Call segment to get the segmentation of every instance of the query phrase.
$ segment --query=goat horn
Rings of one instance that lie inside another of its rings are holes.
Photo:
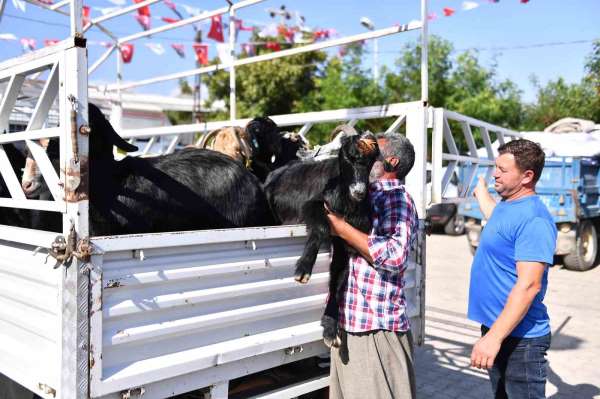
[[[355,128],[347,124],[343,124],[334,128],[330,135],[330,141],[332,141],[336,138],[339,133],[343,133],[347,136],[351,136],[359,134],[358,133]]]
[[[216,129],[204,135],[201,139],[199,144],[198,145],[199,148],[206,148],[209,143],[209,141],[215,137],[218,133],[220,133],[223,128],[219,128],[221,129]]]
[[[373,152],[374,152],[377,147],[377,142],[374,140],[370,138],[360,138],[357,143],[359,148],[359,151],[364,154],[369,154]]]

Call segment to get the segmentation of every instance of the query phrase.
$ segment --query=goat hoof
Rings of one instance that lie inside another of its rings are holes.
[[[302,284],[306,284],[309,282],[311,275],[308,273],[299,273],[295,275],[295,281],[296,281]]]

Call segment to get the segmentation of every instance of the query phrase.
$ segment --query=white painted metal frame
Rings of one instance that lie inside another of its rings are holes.
[[[419,101],[409,103],[396,103],[387,105],[313,112],[269,116],[281,127],[301,126],[299,132],[305,136],[315,124],[336,122],[354,124],[361,120],[395,117],[394,122],[387,128],[386,132],[395,132],[405,123],[407,114],[420,107]],[[228,120],[153,128],[147,128],[142,130],[134,129],[125,129],[118,132],[123,138],[132,139],[149,139],[145,147],[141,150],[140,154],[145,156],[152,155],[160,155],[171,152],[184,134],[197,133],[205,134],[213,130],[228,126],[244,126],[249,122],[250,118]],[[176,142],[161,152],[149,152],[156,137],[175,135]]]
[[[433,109],[434,118],[432,140],[432,166],[431,203],[437,203],[442,202],[442,198],[449,184],[452,174],[460,167],[466,168],[465,176],[459,196],[464,198],[468,193],[469,188],[476,176],[479,165],[487,165],[486,180],[490,178],[493,171],[495,155],[492,145],[492,132],[501,146],[508,140],[521,137],[520,133],[441,108]],[[459,123],[468,147],[468,154],[461,154],[456,144],[449,121],[454,121]],[[478,153],[472,128],[478,129],[486,151],[486,157],[481,157]],[[447,160],[446,171],[442,176],[443,164]],[[448,151],[444,153],[444,142]]]

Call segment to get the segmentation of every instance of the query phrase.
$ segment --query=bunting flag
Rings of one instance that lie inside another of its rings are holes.
[[[122,58],[123,63],[129,63],[132,61],[134,50],[134,45],[129,43],[126,43],[121,45],[120,50]]]
[[[134,17],[142,27],[145,30],[149,30],[150,28],[150,23],[151,19],[150,16],[137,14],[138,15],[134,15]]]
[[[222,64],[228,64],[232,62],[233,58],[230,49],[229,43],[220,43],[216,45],[216,49],[220,60]]]
[[[144,6],[137,9],[138,15],[142,15],[150,17],[150,10],[149,6]],[[132,0],[137,4],[142,2],[146,0]]]
[[[211,25],[210,30],[206,37],[208,37],[218,42],[224,42],[223,30],[222,23],[221,15],[216,15],[211,18]]]
[[[204,44],[196,43],[192,45],[192,46],[195,52],[197,62],[201,65],[208,65],[208,45]]]
[[[249,43],[244,43],[242,44],[241,45],[242,50],[246,55],[251,56],[252,56],[256,55],[255,46]]]
[[[180,58],[185,58],[185,46],[182,44],[171,44],[171,46]]]
[[[237,30],[242,31],[253,31],[254,29],[254,27],[250,27],[246,26],[243,25],[243,20],[238,18],[234,18],[234,23]]]
[[[275,52],[281,50],[281,47],[279,43],[278,42],[268,41],[265,45],[266,48],[271,50]]]
[[[438,17],[436,13],[435,12],[433,13],[428,14],[428,19],[429,21],[433,21],[437,19]]]
[[[179,21],[181,20],[173,18],[167,17],[161,17],[161,20],[167,23],[174,23]]]
[[[294,43],[294,36],[295,32],[292,28],[288,28],[285,24],[284,26],[283,24],[278,26],[278,34],[284,37],[287,43]]]
[[[455,12],[454,8],[446,7],[443,10],[444,16],[448,17],[453,15]]]
[[[114,45],[113,44],[112,42],[101,41],[100,43],[99,41],[99,45],[106,48],[110,48]]]
[[[462,9],[466,11],[472,10],[478,7],[479,7],[479,3],[472,1],[464,1],[462,4]]]
[[[21,0],[12,0],[12,3],[15,8],[23,12],[26,12],[26,6],[25,1]]]
[[[90,13],[90,8],[91,7],[83,5],[85,6],[82,6],[82,23],[83,27],[85,27],[90,24],[91,24]]]
[[[107,15],[121,9],[121,7],[93,7],[91,8],[99,12],[103,15]]]
[[[154,53],[159,56],[164,54],[165,52],[165,50],[161,43],[145,43],[145,46],[151,50]]]
[[[175,2],[174,4],[172,0],[164,0],[164,4],[169,8],[174,11],[176,10],[176,7]]]
[[[14,34],[10,33],[0,33],[0,40],[17,40],[17,38]]]
[[[278,29],[276,23],[272,23],[264,27],[259,31],[258,36],[262,38],[271,37],[276,37],[278,33]]]
[[[35,39],[31,38],[22,38],[21,37],[20,42],[23,48],[23,51],[31,51],[35,50],[36,47],[36,43]]]
[[[52,5],[53,3],[53,1],[51,0],[36,0],[40,3],[47,5]]]
[[[525,4],[529,2],[529,0],[521,0],[520,2],[523,4]]]
[[[199,15],[203,12],[200,9],[186,5],[187,4],[180,4],[183,9],[191,16],[194,16]]]
[[[47,47],[55,45],[59,43],[60,41],[61,40],[53,39],[45,39],[44,42],[44,46]]]

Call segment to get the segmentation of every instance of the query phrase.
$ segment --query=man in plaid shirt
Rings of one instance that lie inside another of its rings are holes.
[[[413,166],[415,154],[413,147],[409,140],[398,134],[381,134],[377,138],[383,159],[373,166],[369,194],[372,210],[372,228],[368,235],[354,228],[337,215],[329,212],[328,216],[333,234],[337,234],[360,253],[349,260],[349,276],[343,300],[340,305],[340,318],[339,322],[342,344],[340,348],[331,348],[331,369],[330,398],[415,398],[415,383],[413,361],[413,346],[404,293],[404,272],[408,265],[408,256],[418,228],[418,218],[413,200],[404,187],[403,180]]]

